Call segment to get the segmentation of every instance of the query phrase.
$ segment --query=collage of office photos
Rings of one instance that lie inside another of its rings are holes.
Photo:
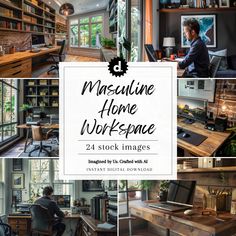
[[[235,216],[236,212],[236,200],[235,167],[225,167],[224,170],[217,168],[213,170],[207,169],[204,171],[201,169],[193,171],[180,172],[178,175],[178,180],[147,180],[137,181],[121,180],[119,184],[119,236],[135,235],[144,236],[169,235],[204,235],[208,236],[217,235],[223,235],[232,236],[236,234],[235,224],[236,224]],[[227,159],[228,164],[235,165],[235,159]]]
[[[117,0],[72,0],[68,1],[62,0],[0,0],[0,77],[5,78],[59,78],[59,62],[91,62],[108,61],[117,55],[117,39]]]
[[[59,79],[0,79],[0,85],[1,109],[1,128],[0,133],[1,137],[0,150],[0,157],[12,158],[21,157],[59,157]]]
[[[130,0],[119,0],[119,30],[120,54],[124,55],[127,61],[148,61],[152,62],[171,61],[175,61],[179,63],[178,73],[178,77],[201,77],[236,78],[236,47],[235,43],[236,39],[235,31],[233,22],[236,22],[236,8],[233,0],[222,1],[207,2],[199,0],[195,1],[174,1]]]
[[[178,82],[177,115],[178,116],[177,121],[177,135],[178,157],[236,157],[236,79],[193,79],[179,79]]]
[[[59,179],[59,159],[36,158],[18,159],[5,158],[0,160],[0,231],[2,236],[9,235],[27,236],[32,235],[55,235],[56,231],[60,235],[67,236],[76,235],[117,236],[117,181],[101,180],[88,180],[64,181]],[[50,215],[56,207],[60,208],[57,212],[57,219]],[[10,233],[5,235],[3,230],[8,228]],[[42,206],[48,206],[51,210],[46,210]],[[51,186],[53,189],[53,194],[50,190]],[[54,204],[51,203],[54,199]],[[53,217],[54,221],[50,218]]]

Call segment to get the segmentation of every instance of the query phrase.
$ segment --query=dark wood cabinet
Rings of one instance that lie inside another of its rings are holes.
[[[8,216],[8,223],[11,227],[13,232],[17,234],[19,236],[29,236],[30,234],[31,222],[31,218],[29,215],[28,219],[26,216],[22,217],[18,216]]]

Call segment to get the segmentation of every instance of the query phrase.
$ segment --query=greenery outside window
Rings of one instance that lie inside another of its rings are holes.
[[[3,145],[4,143],[13,139],[18,135],[18,132],[16,127],[18,123],[18,110],[19,112],[18,103],[18,84],[17,80],[13,79],[3,79],[5,80],[0,80],[0,131],[0,145]]]
[[[101,37],[103,36],[103,16],[101,15],[96,15],[94,16],[82,17],[75,21],[75,20],[71,21],[70,28],[70,45],[73,47],[94,48],[100,48]]]
[[[52,160],[39,159],[35,160],[30,160],[30,193],[30,198],[33,203],[38,197],[42,196],[42,192],[44,187],[49,185],[54,187],[54,195],[70,195],[71,197],[71,202],[73,202],[74,198],[74,181],[59,180],[59,161],[57,160]]]

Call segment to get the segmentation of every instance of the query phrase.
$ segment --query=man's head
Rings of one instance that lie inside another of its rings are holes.
[[[53,193],[53,188],[51,186],[47,186],[45,187],[44,187],[43,191],[43,195],[49,197],[51,197]]]
[[[195,39],[199,36],[200,28],[200,26],[197,20],[195,19],[189,19],[185,21],[184,21],[183,25],[184,29],[184,33],[186,37],[189,41],[191,41]]]

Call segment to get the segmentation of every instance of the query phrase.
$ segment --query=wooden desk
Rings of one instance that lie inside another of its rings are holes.
[[[13,54],[7,54],[1,57],[0,58],[0,77],[5,78],[31,78],[32,72],[32,58],[37,57],[39,57],[43,55],[58,51],[61,47],[59,46],[54,46],[56,47],[44,49],[46,48],[42,48],[40,52],[34,53],[30,52],[30,50],[28,50],[24,52],[17,52]]]
[[[30,125],[22,124],[20,125],[15,126],[20,129],[25,129],[27,130],[26,135],[25,145],[24,148],[24,152],[26,152],[27,146],[32,143],[32,140],[29,141],[30,138],[29,135],[31,128],[31,126]],[[59,124],[43,124],[41,125],[40,125],[42,129],[59,129]]]
[[[187,124],[182,122],[183,119],[179,118],[178,121],[178,126],[180,127],[194,132],[208,137],[205,141],[200,144],[200,145],[196,146],[186,142],[180,139],[177,139],[177,146],[187,151],[195,156],[203,157],[207,157],[214,156],[215,152],[217,151],[230,135],[232,133],[230,132],[222,132],[212,131],[205,129],[203,124],[196,122],[192,124]]]
[[[18,233],[19,236],[30,236],[31,234],[31,216],[29,215],[22,216],[22,215],[17,216],[17,214],[15,215],[8,216],[8,223],[12,228],[13,231]],[[80,218],[80,214],[70,214],[64,217],[65,224],[67,220],[79,220]],[[78,226],[78,224],[76,224],[75,227],[76,229]]]
[[[97,227],[97,224],[103,223],[103,222],[96,220],[90,216],[86,215],[81,215],[82,223],[82,236],[89,236],[87,235],[96,236],[117,236],[117,228],[115,227],[114,229],[108,230],[102,229]]]
[[[200,211],[192,216],[188,216],[184,215],[183,211],[179,212],[170,212],[151,208],[145,203],[141,203],[139,204],[130,206],[130,210],[132,215],[143,219],[153,224],[161,227],[166,229],[166,236],[169,236],[172,232],[176,235],[183,235],[206,236],[222,236],[226,235],[230,236],[236,233],[236,217],[228,213],[215,216],[203,216]]]
[[[106,62],[110,62],[112,58],[113,59],[115,57],[117,57],[117,50],[115,49],[111,49],[101,48],[100,51],[100,60]]]

